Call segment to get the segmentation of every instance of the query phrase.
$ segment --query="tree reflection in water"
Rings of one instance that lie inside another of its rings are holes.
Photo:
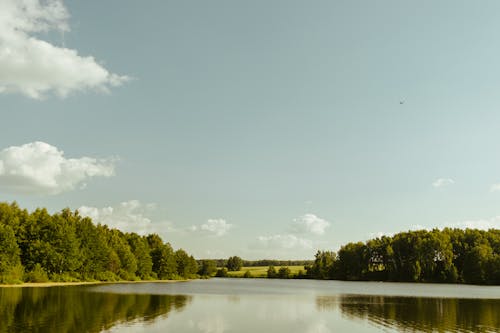
[[[147,324],[152,322],[159,317],[165,318],[172,311],[181,311],[192,299],[188,296],[119,294],[90,292],[84,287],[52,287],[48,288],[0,288],[0,333],[33,332],[58,332],[62,333],[77,332],[99,332],[108,329],[117,324],[138,320]]]
[[[500,299],[471,299],[404,297],[388,296],[373,296],[341,295],[339,296],[320,296],[316,298],[317,309],[321,311],[336,311],[340,309],[341,313],[351,319],[362,319],[367,320],[378,326],[388,327],[400,331],[445,332],[479,332],[484,333],[497,332],[500,326]]]

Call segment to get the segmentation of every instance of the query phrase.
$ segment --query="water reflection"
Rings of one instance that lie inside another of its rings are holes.
[[[51,288],[0,288],[0,333],[33,332],[99,332],[118,324],[139,320],[146,325],[159,317],[165,317],[172,311],[180,311],[192,300],[190,296],[120,294],[108,293],[100,293],[88,292],[86,287],[53,287]]]
[[[497,332],[500,327],[500,300],[478,299],[435,298],[380,296],[340,295],[338,296],[317,296],[316,301],[316,308],[320,311],[336,311],[340,310],[343,315],[350,319],[358,319],[367,320],[376,325],[395,329],[399,331],[444,332]]]
[[[497,289],[462,286],[448,286],[397,284],[376,284],[364,283],[350,284],[332,281],[238,281],[218,280],[214,279],[181,283],[115,284],[96,286],[37,288],[0,288],[0,333],[35,332],[104,332],[135,333],[139,332],[158,333],[168,332],[199,333],[267,332],[280,333],[325,333],[342,332],[371,333],[375,331],[392,332],[498,332],[500,325],[500,300]],[[425,296],[421,290],[412,296],[394,296],[404,288],[408,289],[407,294],[416,289],[426,287]],[[487,293],[497,299],[464,298]],[[455,298],[441,296],[437,291],[448,288],[447,294],[453,294]],[[375,295],[375,287],[386,295]],[[360,289],[371,295],[359,295]]]

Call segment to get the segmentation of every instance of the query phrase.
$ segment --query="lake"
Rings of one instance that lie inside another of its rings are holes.
[[[299,280],[241,279],[215,279],[172,283],[142,283],[52,287],[0,288],[0,333],[25,332],[181,332],[225,333],[234,332],[297,332],[301,333],[364,332],[500,332],[500,287],[457,285]]]

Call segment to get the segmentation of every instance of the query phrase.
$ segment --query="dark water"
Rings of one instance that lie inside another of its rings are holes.
[[[346,282],[328,281],[247,279],[213,279],[179,283],[116,284],[110,285],[69,287],[33,288],[0,288],[0,332],[192,332],[215,333],[238,332],[294,332],[307,333],[358,332],[500,332],[500,287],[490,287],[419,284]]]

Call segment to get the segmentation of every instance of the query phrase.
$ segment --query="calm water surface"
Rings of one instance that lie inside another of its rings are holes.
[[[238,279],[212,279],[175,283],[119,284],[92,286],[37,288],[0,288],[0,332],[197,332],[209,333],[250,332],[297,332],[304,333],[355,332],[500,332],[500,287],[489,287],[423,284],[353,282],[296,280]]]

